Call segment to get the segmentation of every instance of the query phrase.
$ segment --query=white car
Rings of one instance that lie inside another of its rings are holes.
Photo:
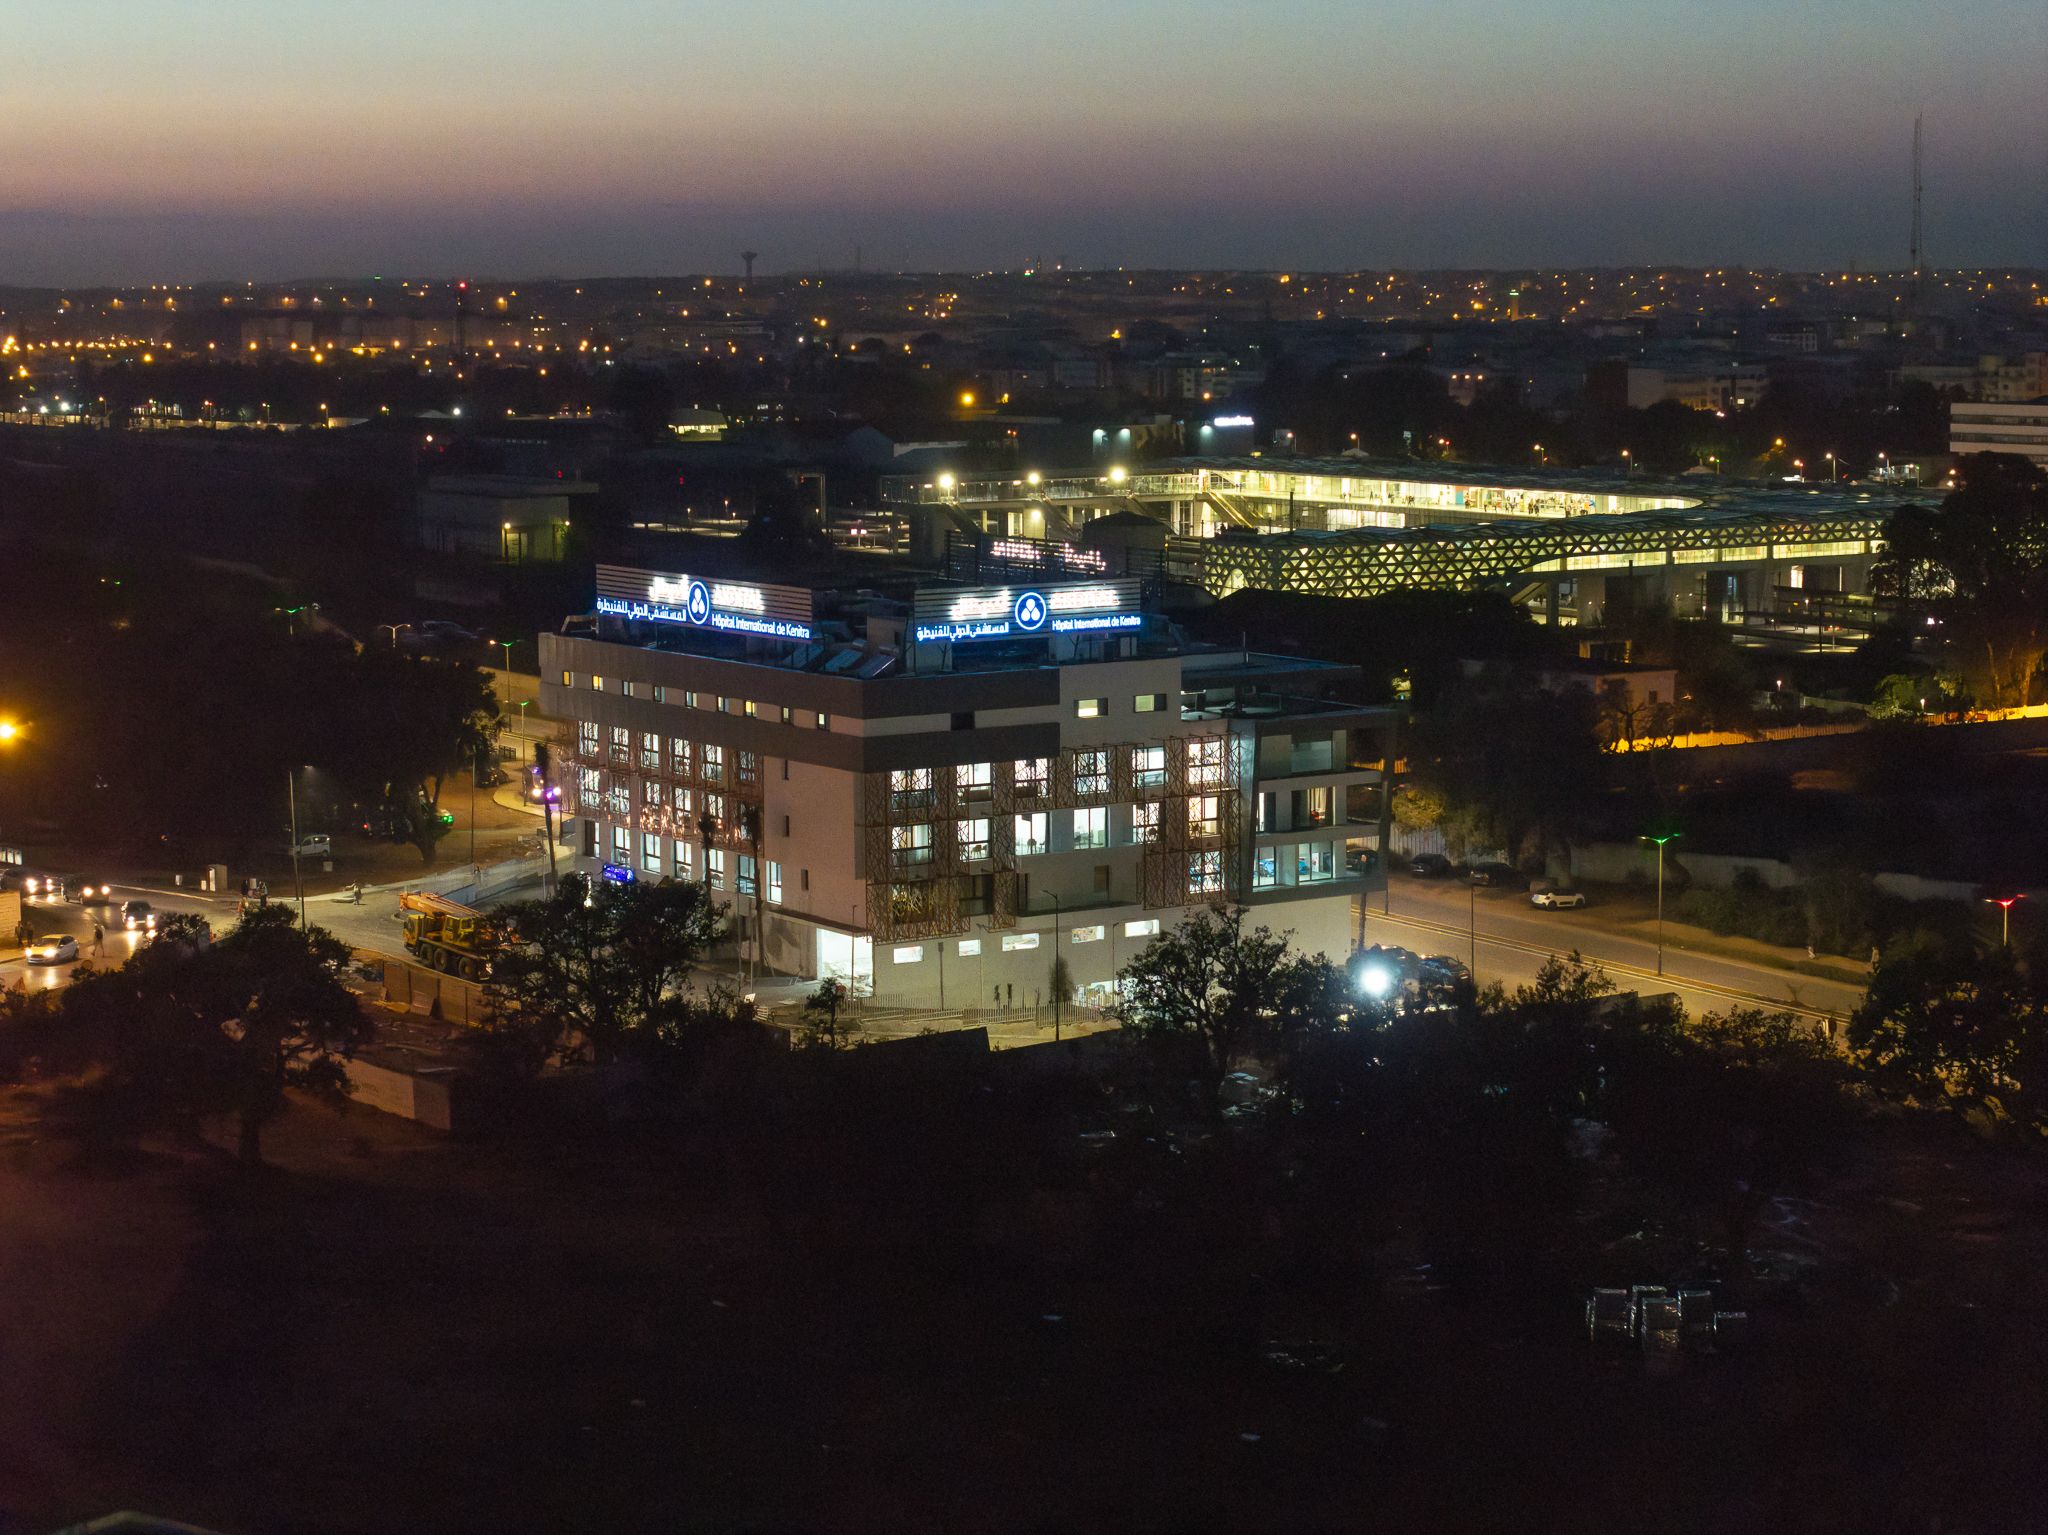
[[[32,940],[27,946],[25,956],[27,962],[45,964],[66,962],[78,959],[78,942],[74,936],[63,934],[51,934]]]
[[[291,851],[299,857],[329,857],[333,854],[331,837],[324,833],[316,833],[303,836]]]
[[[1553,889],[1533,893],[1530,897],[1530,905],[1545,909],[1572,909],[1584,907],[1587,903],[1584,893],[1579,891]]]

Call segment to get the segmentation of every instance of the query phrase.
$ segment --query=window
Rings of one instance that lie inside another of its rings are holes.
[[[1291,808],[1293,829],[1304,829],[1325,826],[1331,821],[1332,791],[1327,785],[1293,792]]]
[[[1158,918],[1127,921],[1123,927],[1123,933],[1126,938],[1156,936],[1161,932],[1161,924]]]
[[[1018,759],[1014,765],[1014,792],[1020,798],[1037,798],[1046,795],[1049,772],[1049,759],[1041,757],[1029,759]]]
[[[707,792],[703,797],[703,812],[715,823],[722,827],[727,817],[727,800],[725,795]]]
[[[1166,695],[1162,693],[1137,694],[1134,699],[1134,710],[1139,713],[1162,712],[1166,709]]]
[[[629,816],[631,811],[630,778],[625,775],[614,775],[607,792],[607,803],[612,814],[622,818]]]
[[[756,864],[752,855],[743,852],[738,855],[736,888],[739,894],[750,896],[756,894]]]
[[[959,858],[965,862],[985,861],[991,857],[990,836],[990,821],[985,818],[956,820],[955,827]]]
[[[753,751],[741,750],[738,755],[737,768],[737,781],[742,785],[758,783],[759,778],[759,764],[757,755]]]
[[[1196,787],[1223,787],[1225,780],[1225,740],[1221,737],[1205,737],[1189,740],[1188,745],[1188,765],[1190,785]]]
[[[1076,700],[1075,713],[1077,718],[1088,719],[1105,717],[1108,713],[1108,700],[1104,698],[1088,698]]]
[[[767,889],[766,896],[769,904],[780,904],[783,898],[782,867],[778,861],[770,860],[766,862]]]
[[[602,789],[601,785],[602,775],[599,769],[592,767],[583,767],[578,770],[580,800],[582,805],[589,808],[598,808],[603,802]]]
[[[678,838],[673,841],[673,871],[676,877],[687,880],[691,878],[694,859],[694,845],[686,839]]]
[[[992,764],[984,762],[958,765],[955,769],[956,787],[963,798],[982,799],[989,797],[992,791]]]
[[[658,874],[662,871],[663,859],[663,838],[659,833],[647,832],[642,834],[642,850],[641,867],[646,872]]]
[[[950,728],[955,731],[971,730],[975,728],[975,716],[974,711],[952,711]]]
[[[725,713],[733,712],[734,699],[723,695],[716,697],[716,712]]]
[[[561,674],[561,684],[565,687],[574,687],[574,673],[568,670],[564,670]]]
[[[1098,925],[1078,926],[1071,930],[1070,941],[1075,944],[1082,944],[1100,941],[1105,937],[1105,926]]]
[[[928,863],[932,855],[932,826],[929,822],[894,826],[891,830],[891,842],[894,861],[899,865]]]
[[[672,791],[672,804],[674,812],[678,817],[687,818],[694,814],[693,791],[688,786],[676,785]]]
[[[725,752],[723,746],[705,743],[702,753],[702,770],[705,781],[713,783],[723,783],[725,774]]]
[[[1133,844],[1153,843],[1159,840],[1161,807],[1157,802],[1137,804],[1133,806],[1132,839]]]
[[[693,709],[699,706],[699,695],[693,690],[686,690],[684,694],[684,706]]]
[[[725,850],[717,848],[713,848],[708,851],[706,858],[707,880],[715,888],[723,888],[725,875],[726,861]]]
[[[659,703],[665,702],[665,687],[657,684],[651,687],[651,695],[654,702]]]
[[[1019,855],[1040,854],[1047,851],[1048,814],[1041,811],[1014,816],[1015,852]]]
[[[742,704],[742,711],[746,717],[752,718],[757,717],[757,706],[755,701],[747,700]]]
[[[978,938],[958,940],[957,953],[960,957],[975,957],[980,955],[982,951],[982,941]]]
[[[1076,751],[1073,760],[1075,793],[1080,796],[1106,795],[1109,791],[1109,752],[1105,750]]]
[[[1274,848],[1267,846],[1255,850],[1251,884],[1254,889],[1271,888],[1277,884],[1277,861]]]
[[[1073,845],[1075,849],[1090,849],[1106,847],[1108,842],[1107,809],[1102,807],[1077,809],[1073,813]]]
[[[933,784],[932,769],[922,768],[893,770],[890,775],[891,805],[897,811],[921,809],[931,804]]]
[[[613,862],[628,866],[631,861],[631,836],[629,828],[624,825],[615,825],[612,829]]]
[[[1221,893],[1224,889],[1223,854],[1218,851],[1191,854],[1189,858],[1189,889],[1191,894]]]
[[[830,716],[824,712],[815,712],[815,728],[819,730],[829,729]]]
[[[586,758],[595,759],[600,755],[600,727],[593,721],[578,721],[578,746],[579,754]]]
[[[922,945],[899,945],[892,949],[892,961],[897,964],[909,964],[921,962],[924,956],[924,949]]]
[[[1013,933],[1002,936],[1001,947],[1004,952],[1035,949],[1039,947],[1040,935],[1036,933]]]
[[[591,690],[599,692],[604,692],[604,680],[601,676],[593,674],[589,679]]]
[[[1166,780],[1165,748],[1161,746],[1133,747],[1129,754],[1132,783],[1135,788],[1154,788],[1163,786]]]
[[[642,779],[642,803],[648,812],[659,810],[665,798],[662,784],[655,778]]]
[[[1218,835],[1220,827],[1220,796],[1213,794],[1201,795],[1191,795],[1187,801],[1188,833],[1191,838],[1210,838]]]
[[[1297,866],[1297,877],[1300,882],[1320,882],[1334,878],[1335,866],[1333,845],[1329,843],[1306,843],[1298,845]]]
[[[1255,802],[1255,832],[1262,833],[1277,829],[1277,795],[1273,790],[1259,793]]]
[[[808,892],[810,888],[809,872],[807,868],[802,868],[800,872],[799,887],[801,892]]]
[[[657,733],[643,732],[641,738],[639,765],[641,769],[651,772],[659,771],[662,763],[661,746],[661,738]]]
[[[631,731],[625,727],[612,727],[610,734],[610,758],[614,763],[626,764],[631,762]]]
[[[692,775],[692,752],[690,740],[677,737],[670,740],[671,775],[682,779]]]

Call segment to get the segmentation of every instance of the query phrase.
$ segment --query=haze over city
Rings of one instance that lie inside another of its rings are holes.
[[[258,6],[99,0],[26,11],[14,20],[9,153],[0,169],[0,264],[15,282],[75,283],[451,272],[594,275],[731,269],[742,245],[763,251],[762,270],[870,269],[963,269],[1033,265],[1320,268],[1742,262],[1785,267],[1903,266],[1911,120],[1926,115],[1929,251],[1948,266],[2026,262],[2048,246],[2048,23],[2039,7],[1975,0],[1934,10],[1900,3],[1700,6],[1551,0],[1518,8],[1302,3],[1088,6],[797,4],[709,9],[630,1]]]

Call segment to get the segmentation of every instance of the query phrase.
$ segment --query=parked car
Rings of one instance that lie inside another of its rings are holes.
[[[123,928],[130,931],[149,930],[155,928],[157,917],[148,901],[131,899],[123,902],[120,908],[120,919]]]
[[[299,857],[332,857],[332,839],[328,833],[309,833],[301,836],[291,851]]]
[[[1510,865],[1496,862],[1482,862],[1470,866],[1465,873],[1469,884],[1483,888],[1509,887],[1517,883],[1526,884],[1526,878]]]
[[[1574,890],[1550,889],[1535,892],[1529,898],[1532,906],[1544,909],[1574,909],[1586,906],[1586,898],[1583,892]]]
[[[487,788],[505,784],[509,781],[507,773],[502,767],[492,763],[479,761],[475,773],[475,783],[477,787]]]
[[[1368,848],[1353,848],[1346,851],[1346,863],[1348,871],[1353,874],[1371,874],[1379,868],[1379,856],[1377,850]]]
[[[1438,853],[1424,853],[1413,856],[1409,861],[1409,871],[1415,876],[1425,878],[1446,878],[1453,872],[1453,865],[1445,855]]]
[[[32,940],[26,948],[25,957],[27,962],[40,964],[59,963],[76,960],[79,954],[77,939],[73,936],[65,934],[51,934]]]

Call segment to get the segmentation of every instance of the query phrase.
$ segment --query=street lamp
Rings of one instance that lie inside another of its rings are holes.
[[[1620,451],[1623,462],[1625,480],[1632,471],[1632,459],[1631,450],[1625,448]]]
[[[505,656],[504,672],[509,698],[514,688],[512,681],[511,652],[517,641],[501,641],[493,639],[487,642],[490,647],[503,649]]]
[[[1997,905],[2001,911],[2001,947],[2009,947],[2009,930],[2010,910],[2017,901],[2025,898],[2024,893],[2017,893],[2009,896],[1985,898],[1987,903]]]
[[[295,895],[299,911],[299,918],[302,930],[306,925],[306,913],[300,867],[300,838],[296,812],[295,780],[297,768],[289,768],[287,774],[289,819],[292,843],[291,852]]]
[[[1828,462],[1830,471],[1830,483],[1836,482],[1837,477],[1837,454],[1828,451],[1824,456]]]
[[[10,745],[16,741],[22,733],[22,728],[19,723],[11,719],[0,719],[0,745]]]
[[[1660,836],[1650,835],[1639,837],[1640,841],[1655,843],[1658,859],[1656,920],[1657,924],[1657,954],[1656,973],[1660,978],[1664,973],[1664,879],[1665,845],[1683,835],[1678,832],[1671,832]]]
[[[379,624],[374,626],[376,631],[388,631],[390,635],[390,643],[392,648],[396,648],[396,634],[401,630],[409,630],[415,627],[408,623],[398,624]]]

